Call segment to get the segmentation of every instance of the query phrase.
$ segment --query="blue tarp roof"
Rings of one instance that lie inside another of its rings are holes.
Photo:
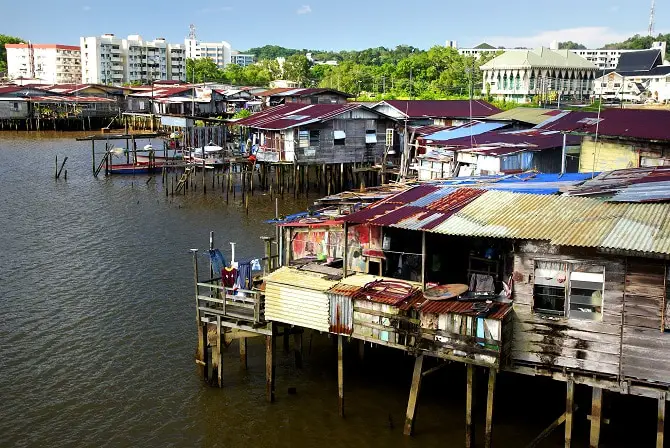
[[[560,174],[545,174],[523,173],[516,175],[477,176],[448,179],[438,182],[442,185],[465,186],[471,186],[491,190],[499,190],[513,192],[535,194],[555,194],[559,192],[560,188],[580,183],[591,178],[600,173],[566,173],[561,176]]]
[[[471,125],[470,126],[466,125],[461,126],[451,129],[440,131],[430,135],[426,135],[424,139],[442,141],[465,137],[469,137],[471,135],[479,135],[483,133],[488,132],[505,127],[509,123],[485,122],[479,122]]]

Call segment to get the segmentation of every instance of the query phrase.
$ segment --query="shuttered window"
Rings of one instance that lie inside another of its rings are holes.
[[[568,317],[573,319],[602,321],[603,295],[604,291],[605,273],[603,266],[588,263],[535,260],[533,289],[534,301],[533,310],[537,313]]]

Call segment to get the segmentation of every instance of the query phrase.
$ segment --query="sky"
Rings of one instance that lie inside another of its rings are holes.
[[[139,33],[145,40],[163,36],[171,43],[181,43],[188,34],[190,24],[195,24],[197,38],[205,42],[229,41],[234,49],[242,50],[270,44],[292,48],[324,50],[350,50],[382,46],[389,47],[405,44],[425,49],[435,45],[444,45],[446,40],[456,40],[460,48],[471,47],[483,42],[508,47],[523,46],[528,47],[547,46],[554,40],[580,42],[592,48],[623,40],[637,33],[647,34],[651,0],[469,0],[417,0],[411,1],[389,0],[200,0],[196,2],[137,0],[34,0],[28,1],[0,0],[1,34],[13,35],[37,43],[79,44],[79,37],[114,33],[118,38]],[[656,33],[670,30],[670,0],[656,0]]]

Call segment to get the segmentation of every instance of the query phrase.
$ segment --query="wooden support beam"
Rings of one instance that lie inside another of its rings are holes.
[[[423,375],[422,374],[422,368],[424,356],[422,354],[416,358],[408,403],[403,434],[408,436],[412,434],[413,430],[418,396]]]
[[[340,417],[344,417],[344,406],[343,369],[343,336],[338,334],[338,365],[337,369],[338,375],[338,403],[339,413]]]
[[[302,367],[302,338],[303,332],[297,332],[293,334],[294,351],[294,355],[296,368],[301,369]]]
[[[363,340],[358,340],[358,357],[360,361],[364,361],[365,353],[365,341]]]
[[[659,394],[658,405],[658,409],[657,432],[657,437],[656,448],[663,448],[664,444],[664,425],[666,409],[666,405],[667,393],[663,392]]]
[[[597,448],[599,445],[600,433],[602,417],[602,398],[603,392],[602,388],[594,387],[592,389],[592,407],[590,419],[591,423],[590,438],[589,448]]]
[[[206,357],[207,343],[207,333],[206,324],[199,323],[197,327],[198,333],[198,344],[196,354],[196,360],[201,378],[205,379],[207,375],[207,361]]]
[[[570,448],[571,444],[572,426],[573,421],[574,399],[574,381],[570,378],[567,382],[566,407],[565,430],[565,448]]]
[[[489,376],[487,398],[486,418],[485,435],[485,442],[484,444],[485,448],[491,448],[492,440],[492,425],[493,411],[494,393],[497,373],[495,368],[489,368]]]
[[[566,413],[563,413],[559,418],[552,423],[544,430],[529,444],[528,444],[526,448],[533,448],[537,447],[539,443],[552,433],[558,427],[565,422],[566,418]]]
[[[467,448],[473,448],[475,445],[475,438],[473,416],[474,384],[475,380],[474,375],[474,366],[468,363],[467,368],[466,404],[466,423],[465,446]]]
[[[215,350],[216,350],[216,357],[217,379],[217,383],[219,387],[222,387],[223,374],[222,373],[222,364],[221,347],[222,343],[221,320],[221,316],[217,316],[217,342]]]
[[[247,369],[247,338],[243,337],[239,339],[239,347],[240,361],[242,368]]]
[[[283,329],[283,334],[282,332],[283,338],[283,347],[284,353],[288,353],[290,347],[289,343],[289,339],[291,332],[289,325],[285,325]]]
[[[275,353],[275,326],[272,324],[272,334],[266,336],[266,400],[271,403],[275,401],[275,361],[274,357]]]

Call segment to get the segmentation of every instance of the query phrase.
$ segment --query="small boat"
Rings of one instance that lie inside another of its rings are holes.
[[[201,148],[194,148],[189,151],[184,152],[184,159],[195,164],[196,166],[201,165],[204,163],[206,167],[211,167],[224,164],[224,148],[210,142],[209,144]]]
[[[114,164],[109,167],[108,172],[111,174],[128,174],[132,175],[137,174],[148,174],[156,171],[162,168],[159,166],[151,166],[147,164],[134,164]]]
[[[144,146],[142,153],[138,150],[136,155],[136,159],[137,163],[142,164],[146,164],[150,163],[151,159],[151,154],[153,150],[153,160],[154,164],[162,166],[165,162],[175,160],[181,160],[183,155],[175,150],[169,151],[167,157],[164,151],[158,150],[159,151],[154,150],[151,144],[148,144]],[[172,155],[169,154],[172,152]]]

